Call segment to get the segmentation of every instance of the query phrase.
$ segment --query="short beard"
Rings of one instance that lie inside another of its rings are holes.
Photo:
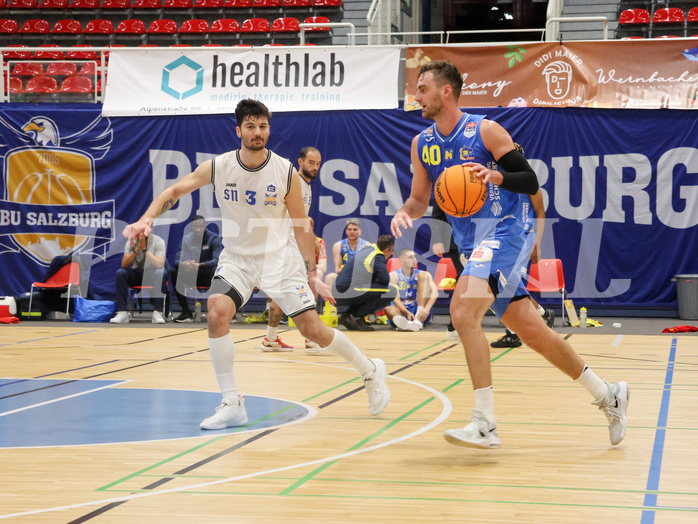
[[[304,177],[310,180],[315,180],[317,177],[319,173],[320,172],[316,172],[313,174],[314,173],[308,171],[304,168],[303,167],[302,172]]]

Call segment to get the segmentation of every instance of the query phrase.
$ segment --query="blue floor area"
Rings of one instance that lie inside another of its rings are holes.
[[[284,400],[246,395],[245,404],[249,419],[248,426],[212,431],[199,430],[199,422],[212,414],[221,401],[220,394],[211,392],[113,387],[122,381],[95,380],[17,379],[5,378],[0,380],[0,447],[39,447],[103,444],[198,437],[269,428],[290,423],[316,414],[305,406]]]

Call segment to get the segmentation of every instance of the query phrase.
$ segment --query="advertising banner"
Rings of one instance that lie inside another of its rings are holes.
[[[568,293],[577,305],[676,311],[675,274],[698,274],[698,121],[692,111],[666,111],[508,108],[471,109],[501,124],[523,148],[539,179],[547,213],[541,256],[562,259]],[[58,108],[55,104],[8,104],[0,123],[0,157],[4,181],[0,198],[0,296],[27,293],[33,281],[42,281],[52,258],[77,254],[90,268],[89,281],[96,298],[114,299],[114,279],[121,262],[126,241],[122,235],[125,226],[141,217],[155,195],[212,157],[239,147],[233,115],[218,115],[111,118],[101,116],[100,109],[84,104]],[[268,147],[296,165],[301,148],[314,145],[323,155],[318,178],[312,182],[311,214],[329,252],[342,237],[347,217],[361,218],[363,238],[374,242],[380,234],[388,234],[391,218],[409,196],[411,182],[410,149],[412,138],[431,123],[417,113],[399,109],[374,111],[289,112],[273,114]],[[220,232],[220,207],[210,184],[183,198],[155,222],[154,233],[166,240],[168,262],[172,264],[192,216],[203,214],[213,232]],[[430,218],[430,211],[396,242],[396,250],[414,248],[421,266],[434,272],[438,259],[431,250],[434,242],[449,242],[451,233]],[[560,305],[558,293],[542,299],[545,304]]]
[[[248,98],[261,101],[272,111],[315,111],[345,109],[390,109],[398,107],[399,48],[330,47],[304,46],[305,47],[233,48],[183,51],[179,49],[115,50],[111,51],[103,114],[109,116],[134,116],[233,113],[238,102]]]
[[[698,89],[698,41],[678,41],[671,39],[656,40],[557,42],[479,47],[411,47],[407,49],[406,72],[405,109],[412,110],[420,108],[414,99],[420,66],[429,61],[444,59],[453,62],[462,74],[464,80],[459,103],[463,107],[525,106],[535,107],[650,108],[696,109]]]

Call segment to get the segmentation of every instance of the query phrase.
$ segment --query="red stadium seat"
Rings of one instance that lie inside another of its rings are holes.
[[[698,22],[698,7],[692,7],[688,12],[686,19],[688,23],[691,23]]]
[[[223,5],[224,8],[243,9],[248,9],[252,7],[252,0],[224,0]]]
[[[449,257],[439,259],[435,273],[434,280],[438,288],[438,289],[449,290],[455,289],[455,286],[448,286],[446,285],[442,286],[442,281],[445,279],[456,279],[458,275],[454,265]]]
[[[31,57],[31,53],[27,51],[3,51],[3,56],[4,60],[29,60]],[[7,48],[25,48],[29,46],[22,44],[17,44],[15,45],[8,45]]]
[[[8,6],[10,10],[34,10],[38,9],[38,0],[11,0]]]
[[[110,35],[114,33],[114,26],[112,20],[102,19],[98,19],[96,20],[92,20],[87,23],[84,29],[84,32],[87,36],[88,34],[103,35]]]
[[[94,93],[94,86],[92,80],[87,76],[70,76],[64,80],[59,91],[62,93],[82,93],[89,94]]]
[[[342,7],[342,0],[314,0],[313,5],[320,8],[338,8]]]
[[[94,62],[85,62],[81,67],[77,74],[80,76],[85,76],[94,77],[97,72],[96,67]]]
[[[17,21],[13,19],[0,19],[0,33],[19,33],[19,26]]]
[[[195,0],[194,7],[196,9],[202,9],[206,10],[215,9],[221,9],[223,6],[223,0]]]
[[[132,5],[134,12],[137,10],[152,10],[161,9],[162,5],[160,0],[134,0]]]
[[[240,29],[240,33],[268,33],[270,29],[270,25],[268,20],[264,18],[252,18],[244,21]]]
[[[36,76],[29,79],[26,87],[24,91],[26,93],[56,93],[58,90],[57,80],[53,77],[49,76]]]
[[[64,55],[62,51],[47,51],[37,51],[32,54],[32,59],[37,60],[62,60]],[[61,46],[57,44],[43,44],[38,47],[45,48],[60,48]]]
[[[309,17],[304,20],[304,23],[330,23],[330,19],[325,16],[315,16],[313,17]],[[305,32],[326,32],[330,30],[330,27],[314,27],[310,28],[305,28]]]
[[[99,0],[72,0],[70,7],[71,10],[96,10],[100,9],[100,5]]]
[[[298,19],[291,17],[285,17],[281,18],[278,18],[274,20],[271,26],[271,31],[274,32],[298,33],[300,29],[299,28],[299,23]]]
[[[101,4],[102,9],[113,10],[127,10],[131,8],[131,4],[130,0],[102,0],[102,6]]]
[[[237,34],[240,30],[240,25],[237,20],[225,18],[216,20],[211,24],[210,29],[210,33],[233,33]]]
[[[72,76],[77,74],[77,65],[73,62],[53,62],[47,65],[46,71],[46,75],[57,77],[65,77]]]
[[[47,19],[29,19],[24,22],[20,31],[21,34],[49,34],[51,29],[50,24]]]
[[[115,32],[117,34],[145,34],[146,28],[144,21],[139,19],[130,19],[121,21],[117,26]]]
[[[54,41],[61,41],[62,43],[66,41],[78,41],[81,37],[83,30],[81,22],[73,19],[69,19],[67,20],[58,20],[54,25],[52,32]]]
[[[619,24],[649,24],[651,19],[649,11],[645,9],[626,9],[620,13],[619,20]]]
[[[175,21],[171,19],[161,19],[152,21],[148,28],[146,32],[148,34],[175,34],[178,32],[177,25]]]
[[[181,33],[193,33],[204,34],[209,32],[209,24],[206,20],[202,19],[190,19],[183,22],[179,31]]]
[[[391,257],[387,262],[387,270],[388,272],[392,272],[397,270],[401,268],[401,263],[399,258]]]
[[[286,8],[307,7],[311,7],[313,4],[312,0],[283,0],[282,7]]]
[[[93,51],[74,50],[66,52],[65,58],[68,60],[94,60],[98,59],[98,53]],[[93,46],[86,44],[79,44],[71,47],[93,47]]]
[[[14,76],[10,76],[9,88],[10,94],[17,94],[22,93],[24,88],[22,80],[18,77]]]
[[[280,8],[282,4],[282,0],[253,0],[252,5],[253,9],[268,8]]]
[[[69,7],[69,0],[42,0],[40,6],[42,14],[49,12],[65,12]]]
[[[26,62],[20,62],[15,64],[12,70],[11,74],[18,77],[23,77],[27,78],[44,75],[44,68],[43,64],[38,63]]]
[[[652,20],[654,24],[669,23],[677,23],[684,22],[684,13],[682,9],[673,7],[668,8],[662,8],[655,10],[653,15]]]

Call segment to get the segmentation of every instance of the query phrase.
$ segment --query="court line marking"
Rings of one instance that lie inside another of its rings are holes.
[[[615,340],[611,345],[612,346],[618,346],[620,343],[624,335],[618,335]]]
[[[452,405],[449,399],[442,393],[426,385],[411,381],[400,377],[390,376],[391,379],[396,380],[422,388],[441,400],[443,408],[439,416],[425,426],[410,433],[382,443],[362,449],[355,450],[324,458],[297,464],[276,468],[194,485],[107,499],[93,501],[29,511],[0,515],[0,519],[5,519],[97,505],[101,505],[159,495],[188,491],[257,477],[325,463],[362,454],[396,444],[417,436],[430,430],[446,420],[452,410]]]
[[[9,411],[0,413],[0,417],[31,409],[38,407],[73,398],[98,391],[104,389],[130,382],[130,380],[124,380],[116,382],[103,386],[63,397],[59,397],[54,399]]]
[[[101,328],[99,329],[94,329],[86,331],[68,333],[63,335],[58,335],[36,339],[19,341],[2,344],[0,344],[0,347],[17,344],[47,340],[51,339],[64,337],[68,336],[79,335],[86,333],[89,333],[101,330],[105,328]]]
[[[678,339],[675,336],[672,341],[666,371],[664,386],[658,418],[652,454],[647,481],[646,490],[651,491],[658,491],[663,457],[669,406],[673,377],[675,359]],[[658,505],[658,495],[655,493],[647,493],[644,498],[643,509],[641,517],[641,524],[652,524],[655,520],[655,511]]]

